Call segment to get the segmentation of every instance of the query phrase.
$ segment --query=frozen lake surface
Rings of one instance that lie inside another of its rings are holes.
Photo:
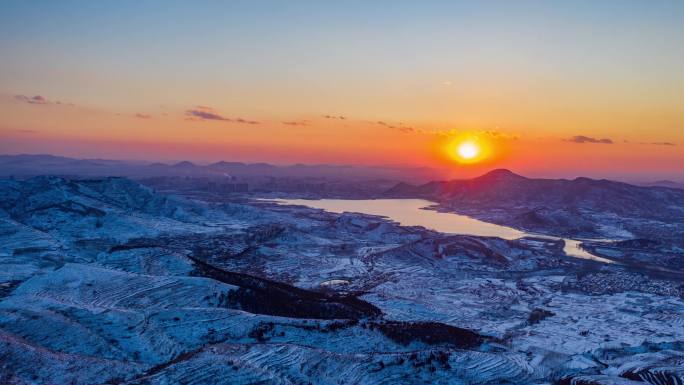
[[[591,254],[580,247],[581,240],[560,238],[526,232],[509,227],[481,221],[467,216],[453,213],[440,212],[426,208],[437,205],[437,203],[421,199],[378,199],[362,200],[340,199],[321,199],[317,200],[297,199],[275,199],[275,203],[290,205],[300,205],[336,213],[350,212],[381,216],[395,221],[404,226],[422,226],[426,228],[445,233],[495,237],[511,240],[526,237],[533,237],[551,239],[563,239],[565,243],[564,251],[567,255],[579,258],[596,260],[602,262],[611,263],[612,261]]]

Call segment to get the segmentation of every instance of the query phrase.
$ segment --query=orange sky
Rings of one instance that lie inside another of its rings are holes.
[[[476,124],[422,121],[397,121],[344,115],[345,119],[327,118],[323,115],[275,116],[244,116],[259,122],[255,124],[199,118],[191,119],[186,110],[159,108],[142,112],[116,112],[102,107],[59,104],[34,104],[6,95],[0,104],[3,143],[0,150],[5,153],[51,153],[69,156],[172,161],[187,159],[199,162],[223,160],[262,161],[284,164],[295,163],[319,163],[423,166],[453,169],[453,176],[473,175],[495,167],[507,167],[526,174],[543,176],[576,175],[606,176],[651,173],[655,176],[680,173],[684,162],[684,154],[677,142],[684,142],[680,132],[657,135],[632,130],[618,137],[612,133],[595,134],[591,131],[506,129],[491,122]],[[486,141],[492,153],[480,163],[472,165],[459,164],[446,154],[444,145],[464,134]],[[613,144],[570,141],[577,134],[596,139],[610,138]],[[234,116],[212,108],[213,115]],[[667,141],[674,145],[655,144]]]
[[[73,7],[48,4],[12,3],[0,17],[0,48],[5,55],[0,74],[0,153],[48,153],[78,157],[205,162],[221,160],[298,163],[373,164],[439,167],[451,176],[472,175],[497,166],[536,176],[584,176],[647,179],[684,179],[684,47],[682,43],[684,7],[678,2],[611,2],[575,4],[499,3],[495,6],[435,2],[422,7],[401,2],[392,7],[360,2],[341,7],[331,4],[212,4],[200,9],[181,4],[158,7],[128,3]],[[468,134],[489,142],[492,154],[480,164],[460,165],[444,154],[443,146],[457,136]]]

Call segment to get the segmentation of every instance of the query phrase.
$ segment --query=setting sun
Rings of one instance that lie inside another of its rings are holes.
[[[449,159],[461,164],[471,164],[480,163],[488,159],[492,156],[492,150],[493,144],[483,136],[473,133],[463,133],[451,138],[447,143],[445,143],[444,149]]]
[[[459,145],[457,149],[457,153],[459,157],[464,158],[462,159],[470,160],[476,157],[480,153],[480,149],[475,143],[471,142],[464,142]]]
[[[684,5],[684,0],[338,1],[0,0],[0,321],[0,384],[192,383],[196,385],[305,383],[366,385],[378,383],[684,385]]]

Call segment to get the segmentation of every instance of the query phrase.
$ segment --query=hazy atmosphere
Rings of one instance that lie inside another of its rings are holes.
[[[422,166],[444,169],[447,176],[473,176],[493,167],[504,167],[529,175],[556,177],[590,176],[627,179],[684,179],[679,164],[684,163],[684,43],[684,3],[678,1],[524,2],[423,2],[205,1],[198,4],[181,1],[158,2],[4,1],[0,15],[0,51],[4,54],[0,77],[0,151],[6,153],[47,153],[82,158],[104,158],[158,161],[261,161],[279,164],[310,163]],[[467,167],[454,162],[443,148],[458,135],[475,136],[493,149],[485,161]]]
[[[0,0],[0,385],[146,385],[684,385],[684,1],[647,0],[555,1],[322,1]]]

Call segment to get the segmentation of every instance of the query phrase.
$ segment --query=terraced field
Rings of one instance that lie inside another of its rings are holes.
[[[403,227],[379,217],[356,214],[333,214],[302,207],[285,207],[259,201],[244,203],[210,203],[165,196],[127,179],[70,180],[45,176],[24,181],[0,180],[0,371],[0,383],[19,384],[65,383],[190,384],[272,383],[277,384],[393,384],[402,383],[487,384],[681,384],[684,380],[684,304],[676,278],[641,279],[630,285],[601,287],[602,283],[620,282],[636,274],[625,266],[568,258],[557,241],[540,239],[506,240],[495,238],[446,235],[415,227]]]

